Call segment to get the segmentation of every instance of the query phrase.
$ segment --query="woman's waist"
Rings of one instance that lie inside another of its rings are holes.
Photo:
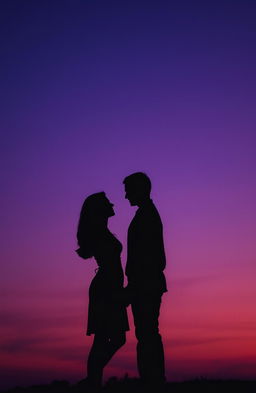
[[[124,277],[121,275],[111,275],[111,276],[101,273],[97,272],[97,273],[91,282],[90,287],[91,291],[94,288],[98,290],[102,290],[106,289],[111,290],[116,290],[122,288],[123,288],[124,282]]]
[[[122,278],[123,280],[124,274],[122,268],[112,268],[101,266],[100,266],[96,269],[95,270],[96,276],[94,277],[98,277],[100,278],[102,277],[106,279]]]
[[[120,271],[123,275],[123,271],[121,263],[116,263],[106,264],[98,263],[98,265],[97,269],[94,269],[98,272],[110,274],[120,273]]]

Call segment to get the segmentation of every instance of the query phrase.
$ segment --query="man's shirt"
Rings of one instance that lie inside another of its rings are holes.
[[[133,219],[130,224],[128,231],[128,244],[127,255],[126,274],[128,278],[128,284],[132,291],[141,292],[153,292],[162,293],[167,291],[165,277],[163,271],[165,269],[166,263],[163,238],[163,229],[161,219],[157,210],[151,199],[140,207],[139,207]]]

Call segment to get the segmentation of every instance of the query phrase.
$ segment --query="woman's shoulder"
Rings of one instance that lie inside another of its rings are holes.
[[[106,256],[113,255],[120,254],[122,250],[122,245],[120,241],[116,238],[114,234],[113,235],[110,231],[107,233],[101,234],[103,235],[98,238],[97,244],[95,244],[94,253],[95,258],[98,259],[105,259]]]

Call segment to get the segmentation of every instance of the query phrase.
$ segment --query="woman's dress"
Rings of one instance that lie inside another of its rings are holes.
[[[125,331],[129,330],[128,318],[126,308],[123,301],[123,284],[124,278],[120,255],[122,250],[122,245],[116,237],[108,230],[102,234],[96,246],[94,255],[99,267],[96,274],[91,283],[89,290],[88,325],[87,326],[87,335],[98,333],[110,335],[116,334]]]

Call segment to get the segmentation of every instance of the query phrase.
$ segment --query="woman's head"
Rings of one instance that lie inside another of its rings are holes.
[[[104,192],[100,192],[91,195],[86,198],[83,204],[80,215],[77,234],[78,245],[86,251],[85,253],[88,258],[93,256],[93,247],[95,243],[97,237],[100,233],[102,228],[106,227],[107,219],[115,214],[113,207],[114,205],[109,201]]]
[[[109,201],[104,192],[100,192],[91,195],[86,198],[83,204],[81,211],[80,217],[83,216],[90,218],[93,222],[97,221],[97,222],[105,219],[114,215],[115,215],[113,208],[114,205]]]

